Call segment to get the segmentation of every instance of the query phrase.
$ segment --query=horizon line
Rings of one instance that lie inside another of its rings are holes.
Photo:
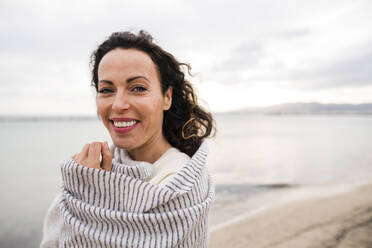
[[[99,117],[95,114],[72,113],[18,113],[14,114],[6,113],[0,113],[0,118],[27,118],[46,118],[50,117],[79,118],[88,118],[90,119]],[[212,113],[218,114],[223,113],[229,113],[234,112],[245,111],[252,108],[257,109],[261,109],[268,108],[281,105],[290,104],[309,104],[332,105],[352,105],[352,106],[372,104],[372,102],[354,103],[324,103],[313,101],[309,101],[307,102],[285,102],[277,104],[262,106],[247,106],[239,108],[227,110],[209,111]]]

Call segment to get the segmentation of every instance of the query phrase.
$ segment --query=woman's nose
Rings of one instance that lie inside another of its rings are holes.
[[[130,106],[128,97],[124,94],[119,92],[115,95],[114,101],[112,105],[112,109],[119,112],[125,110],[129,109]]]

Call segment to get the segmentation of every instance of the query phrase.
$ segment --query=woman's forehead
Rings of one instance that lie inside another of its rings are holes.
[[[111,75],[117,75],[122,74],[129,75],[133,76],[134,74],[139,75],[147,76],[149,77],[153,76],[157,76],[156,66],[153,62],[149,55],[144,52],[134,49],[125,49],[117,48],[112,50],[103,56],[98,68],[98,76]]]

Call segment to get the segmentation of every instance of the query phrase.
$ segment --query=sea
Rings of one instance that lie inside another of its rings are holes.
[[[372,180],[372,115],[256,115],[240,113],[219,113],[215,115],[217,130],[215,137],[208,139],[209,151],[207,164],[216,189],[216,213],[223,210],[226,206],[248,200],[252,203],[250,209],[244,211],[252,211],[270,203],[262,200],[261,195],[277,191],[285,194],[284,189],[311,187],[318,187],[324,192],[333,185],[351,185]],[[87,120],[76,118],[72,120],[51,120],[46,119],[29,121],[2,119],[0,123],[0,179],[1,207],[0,216],[0,247],[38,247],[41,239],[43,219],[52,200],[60,190],[61,182],[59,162],[80,151],[85,144],[95,141],[107,141],[111,143],[110,137],[99,120]],[[220,225],[223,220],[216,219],[213,224]],[[212,208],[211,217],[214,213]]]

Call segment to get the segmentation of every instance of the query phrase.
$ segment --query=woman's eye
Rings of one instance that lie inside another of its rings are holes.
[[[98,93],[104,93],[102,94],[107,93],[112,93],[113,91],[113,90],[105,88],[98,90]]]
[[[147,90],[145,87],[141,86],[136,86],[132,88],[132,91],[137,92],[143,92]]]

